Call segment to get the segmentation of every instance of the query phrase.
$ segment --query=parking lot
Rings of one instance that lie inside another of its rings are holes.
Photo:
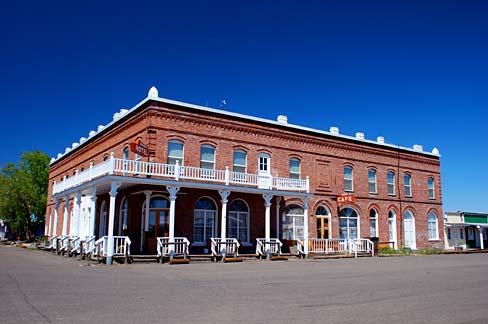
[[[93,264],[53,255],[47,252],[27,250],[8,246],[0,246],[0,323],[226,323],[488,323],[488,254],[361,258],[357,259],[282,261],[278,262],[258,261],[228,264],[218,263],[194,263],[187,265],[138,264],[106,266]]]

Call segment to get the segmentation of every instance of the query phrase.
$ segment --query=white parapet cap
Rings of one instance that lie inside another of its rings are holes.
[[[146,103],[151,100],[159,102],[188,108],[242,119],[272,125],[287,127],[291,129],[298,130],[336,137],[379,145],[394,149],[413,152],[420,152],[423,154],[433,156],[440,157],[438,149],[434,148],[431,153],[422,150],[420,151],[409,148],[391,144],[384,142],[384,137],[381,136],[377,138],[377,141],[357,138],[357,133],[356,137],[340,134],[338,127],[330,127],[329,132],[322,130],[296,125],[288,123],[286,115],[280,115],[286,118],[286,123],[278,118],[276,121],[222,110],[183,102],[159,97],[158,90],[154,85],[148,92],[147,97],[128,110],[124,109],[117,113],[119,117],[117,120],[113,120],[106,125],[99,125],[96,131],[90,131],[89,136],[82,144],[81,141],[79,146],[72,150],[66,150],[64,154],[58,155],[56,161],[66,154],[75,150],[89,142],[95,137],[103,133],[114,124],[119,121],[121,113],[124,115],[130,114],[135,111]]]
[[[279,115],[277,118],[277,122],[280,124],[288,124],[288,117],[285,115]]]
[[[417,151],[422,152],[423,150],[423,146],[419,144],[414,144],[413,147],[414,150]]]
[[[364,140],[365,138],[365,137],[364,133],[360,132],[357,132],[355,137],[358,139]]]

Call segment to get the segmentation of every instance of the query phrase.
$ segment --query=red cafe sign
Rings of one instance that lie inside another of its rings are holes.
[[[352,194],[342,194],[338,196],[336,200],[339,204],[349,203],[353,203],[355,200],[355,196]]]
[[[145,157],[149,156],[149,153],[147,145],[144,144],[139,141],[135,142],[132,142],[130,145],[130,150],[135,153]]]

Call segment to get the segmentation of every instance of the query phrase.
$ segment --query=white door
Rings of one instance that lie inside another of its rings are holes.
[[[389,228],[389,241],[392,242],[393,242],[393,249],[397,249],[397,244],[396,225],[396,214],[392,211],[390,211],[389,214],[388,222]]]
[[[272,179],[270,173],[270,156],[266,154],[260,154],[258,158],[258,187],[264,189],[271,189],[272,185]]]
[[[405,243],[405,247],[413,249],[416,249],[415,232],[415,223],[413,214],[409,211],[407,211],[406,213],[405,211],[404,222],[404,229]]]

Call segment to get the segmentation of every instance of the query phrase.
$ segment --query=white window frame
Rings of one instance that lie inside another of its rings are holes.
[[[370,194],[377,194],[377,173],[375,169],[368,169],[368,190]],[[370,173],[372,173],[374,177],[373,181],[371,181],[370,177]],[[374,186],[374,190],[370,190],[373,189],[370,187]]]
[[[214,200],[209,197],[204,196],[196,200],[195,205],[193,209],[194,213],[194,225],[193,230],[194,240],[193,245],[198,246],[204,246],[207,244],[206,239],[207,235],[206,235],[208,230],[211,230],[211,234],[209,238],[213,237],[217,234],[218,222],[218,209],[217,205]],[[203,228],[203,241],[196,241],[195,228],[195,211],[204,211]],[[215,208],[214,210],[208,209],[196,209],[196,205],[201,199],[206,199],[210,200],[213,204]],[[207,217],[213,212],[214,223],[212,227],[207,226]]]
[[[439,240],[438,222],[438,218],[436,214],[432,213],[431,212],[428,216],[428,240]],[[434,219],[430,218],[433,217],[434,217]]]
[[[107,221],[108,211],[107,204],[105,200],[101,203],[100,210],[99,229],[98,233],[100,238],[104,236],[108,235],[107,229],[108,227]],[[102,230],[103,228],[103,232]]]
[[[271,162],[271,158],[269,154],[264,153],[260,153],[258,157],[258,172],[259,174],[263,174],[270,175],[271,171],[270,169],[272,168],[270,166]],[[263,167],[266,166],[266,168]]]
[[[429,177],[428,180],[428,193],[429,199],[434,200],[435,198],[435,184],[434,179],[433,177]]]
[[[124,229],[128,229],[127,228],[128,224],[128,202],[127,197],[124,197],[121,202],[120,207],[119,218],[118,231],[118,235],[122,235]],[[125,228],[124,227],[125,224]]]
[[[208,144],[203,144],[202,146],[201,144],[200,155],[200,168],[214,170],[215,168],[216,151],[216,147],[212,145]],[[203,157],[203,151],[204,147],[206,149],[211,149],[213,152],[212,157],[213,155],[213,159],[211,160],[204,160]],[[211,166],[211,167],[208,166],[212,165]]]
[[[379,237],[378,230],[378,213],[376,209],[374,208],[373,207],[370,211],[370,236],[373,237]],[[371,225],[373,221],[375,225],[374,232],[373,234],[371,230]],[[374,212],[374,216],[373,217],[371,216],[372,212]]]
[[[388,195],[391,196],[396,196],[395,183],[395,173],[391,171],[388,171],[387,176],[387,187]],[[390,182],[390,174],[392,177],[392,182]],[[391,193],[390,188],[392,188],[392,192]]]
[[[176,164],[176,161],[179,161],[179,165],[183,165],[184,163],[184,146],[185,146],[183,142],[179,140],[169,140],[167,145],[168,155],[167,164],[173,165]],[[182,146],[182,155],[181,157],[175,156],[171,156],[170,153],[170,143],[179,144]]]
[[[346,207],[342,209],[341,209],[339,213],[339,238],[344,239],[356,239],[360,238],[360,215],[356,209],[350,207]],[[355,227],[350,226],[351,220],[355,220],[354,219],[356,220],[356,237],[352,237],[351,234],[351,229]],[[351,209],[350,210],[354,211],[357,217],[350,217],[352,216],[346,214],[346,216],[341,216],[342,212],[347,209]],[[341,237],[341,229],[342,229],[345,228],[346,230],[347,237]],[[346,222],[346,226],[344,227],[341,226],[341,219],[342,219]]]
[[[344,191],[347,192],[354,192],[354,172],[353,167],[349,165],[345,165],[343,170],[344,182]],[[351,171],[350,178],[347,177],[346,173],[346,169],[350,169]],[[349,183],[350,181],[350,189],[347,188],[347,183]]]
[[[231,235],[231,226],[233,221],[236,221],[237,226],[233,226],[236,230],[236,234],[237,234],[235,238],[239,240],[242,244],[250,245],[250,209],[248,205],[244,200],[240,199],[236,199],[229,204],[228,221],[227,229],[230,237]],[[246,218],[246,236],[245,240],[240,240],[239,233],[241,228],[239,220],[242,215]],[[232,208],[233,204],[237,202],[241,202],[245,207],[246,205],[247,211],[240,211],[242,210],[233,211]]]
[[[302,233],[304,233],[304,224],[301,225],[297,224],[297,219],[301,218],[305,222],[304,215],[304,211],[303,207],[295,204],[293,204],[288,206],[282,216],[282,229],[281,234],[283,239],[290,239],[292,240],[303,239],[303,235],[301,236],[297,234],[301,230]],[[301,208],[303,214],[298,214],[290,213],[290,211],[298,209],[297,207]],[[285,234],[290,232],[291,229],[291,237],[285,237]]]
[[[411,189],[412,180],[411,180],[412,178],[410,174],[406,173],[404,175],[404,183],[405,197],[412,197],[412,187]],[[408,185],[407,182],[407,178],[408,180]],[[408,187],[408,191],[407,189]]]
[[[295,157],[289,159],[289,177],[292,179],[300,179],[301,177],[301,160]],[[298,172],[292,172],[292,161],[298,163]]]
[[[243,150],[234,150],[233,153],[233,172],[247,173],[247,152]],[[244,165],[241,165],[236,163],[236,153],[244,154]],[[241,168],[241,171],[236,171],[236,169],[238,169]]]

